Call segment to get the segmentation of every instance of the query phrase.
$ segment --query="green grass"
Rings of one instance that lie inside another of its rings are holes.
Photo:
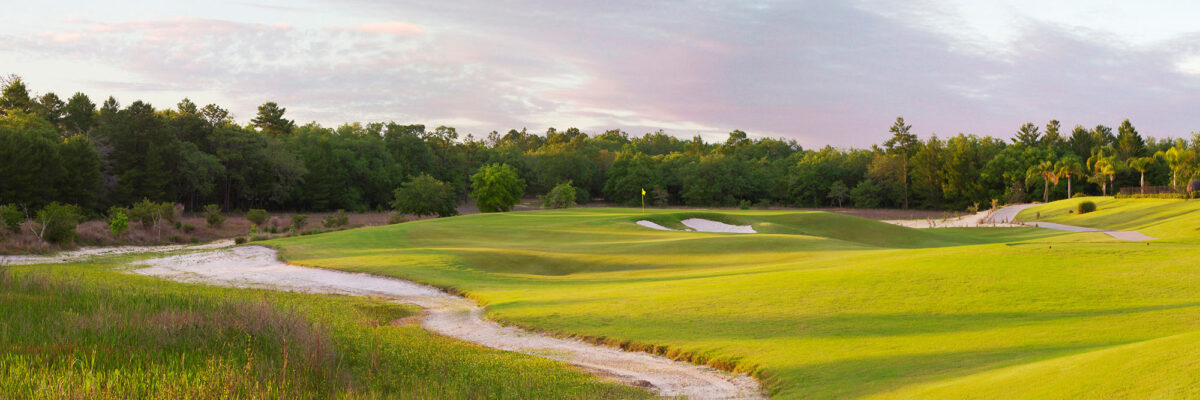
[[[1030,228],[993,228],[914,230],[853,217],[813,212],[765,211],[694,212],[584,209],[461,216],[273,241],[289,262],[394,276],[460,290],[486,304],[491,317],[529,327],[756,374],[776,398],[925,397],[1150,397],[1181,392],[1200,385],[1193,374],[1169,370],[1191,367],[1191,358],[1177,355],[1171,343],[1192,345],[1200,324],[1200,247],[1185,240],[1146,244],[1118,242],[1101,233],[1069,233]],[[671,227],[693,215],[753,226],[762,234],[751,235],[654,231],[633,224],[643,217]],[[1120,368],[1110,362],[1143,356],[1145,361]],[[1071,379],[1069,386],[1040,376]]]
[[[1036,220],[1039,212],[1043,221],[1112,230],[1135,230],[1156,238],[1192,242],[1200,240],[1200,206],[1200,200],[1160,199],[1115,199],[1111,197],[1088,197],[1056,201],[1024,210],[1017,216],[1018,220],[1029,221]],[[1081,201],[1093,201],[1097,206],[1097,211],[1084,214],[1072,213]]]
[[[419,311],[416,307],[354,297],[305,295],[181,284],[120,272],[129,257],[76,264],[0,267],[0,398],[259,398],[284,399],[347,398],[476,398],[513,399],[544,398],[644,398],[650,395],[637,389],[601,382],[590,375],[541,358],[483,348],[430,334],[417,326],[397,323]]]

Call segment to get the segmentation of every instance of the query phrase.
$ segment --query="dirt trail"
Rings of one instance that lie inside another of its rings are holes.
[[[428,331],[502,350],[514,351],[557,360],[576,365],[600,375],[629,384],[651,388],[666,396],[686,396],[692,399],[765,399],[756,380],[746,375],[733,375],[710,368],[672,360],[642,352],[629,352],[570,339],[556,338],[501,325],[485,318],[483,310],[472,300],[447,294],[434,288],[407,281],[373,275],[294,266],[279,261],[274,249],[258,246],[246,246],[171,256],[137,262],[146,266],[134,272],[180,281],[314,293],[327,293],[386,297],[425,308],[428,314],[422,324]]]

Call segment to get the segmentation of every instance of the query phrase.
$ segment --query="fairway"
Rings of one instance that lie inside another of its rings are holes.
[[[776,398],[912,397],[1090,397],[1178,395],[1197,388],[1195,374],[1184,372],[1193,361],[1179,352],[1195,348],[1194,333],[1200,325],[1200,268],[1193,264],[1200,250],[1184,232],[1153,244],[1120,242],[1100,233],[1071,233],[1029,228],[980,228],[912,229],[844,215],[798,211],[685,211],[588,208],[584,209],[472,215],[272,241],[287,260],[299,264],[393,276],[458,290],[486,305],[490,317],[523,326],[646,351],[756,375]],[[657,231],[634,223],[645,219],[676,230],[687,217],[753,226],[757,234]],[[1141,200],[1109,200],[1107,207],[1138,208]],[[1041,206],[1050,209],[1073,206],[1073,200]]]

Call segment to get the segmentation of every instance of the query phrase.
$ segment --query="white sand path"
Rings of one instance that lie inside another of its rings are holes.
[[[137,262],[146,266],[134,272],[178,281],[314,293],[326,293],[383,297],[424,307],[427,313],[422,325],[429,331],[493,348],[524,353],[570,363],[602,376],[628,384],[650,388],[665,396],[686,396],[692,399],[756,399],[765,398],[757,381],[748,375],[737,375],[641,352],[628,352],[615,348],[595,345],[578,340],[552,337],[498,324],[485,318],[483,309],[472,300],[447,294],[435,288],[397,279],[365,274],[295,266],[279,261],[275,250],[259,246],[245,246],[234,248],[171,256]]]
[[[944,223],[935,220],[934,226],[930,226],[930,222],[923,220],[893,220],[884,222],[915,228],[946,227],[1006,226],[1029,226],[1056,230],[1076,232],[1101,232],[1119,240],[1130,241],[1148,241],[1157,239],[1136,231],[1116,231],[1047,222],[1018,222],[1014,221],[1016,217],[1021,211],[1040,204],[1024,204],[1005,206],[989,214],[987,211],[971,216],[963,217]]]

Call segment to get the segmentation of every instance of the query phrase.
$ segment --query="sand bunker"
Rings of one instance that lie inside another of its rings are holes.
[[[484,310],[471,300],[447,294],[434,288],[402,280],[371,275],[295,266],[279,262],[273,249],[257,246],[245,246],[235,248],[172,256],[138,262],[147,267],[134,271],[141,274],[181,281],[240,287],[264,288],[299,292],[378,296],[424,307],[427,313],[422,325],[432,332],[498,349],[519,352],[566,362],[608,378],[653,389],[665,396],[684,396],[694,399],[760,399],[764,397],[756,380],[746,375],[733,375],[710,368],[671,360],[643,352],[628,352],[615,348],[599,346],[577,340],[550,337],[499,324],[484,318]]]
[[[704,232],[731,233],[757,233],[750,225],[736,225],[726,224],[721,222],[696,218],[691,218],[680,221],[682,224],[697,231]]]
[[[663,226],[653,222],[645,220],[640,220],[635,223],[642,226],[649,228],[658,230],[671,231],[672,229]]]
[[[726,233],[758,233],[749,225],[733,225],[715,221],[697,218],[691,218],[680,221],[682,224],[694,231],[701,232]],[[659,230],[674,231],[674,230],[650,221],[644,220],[638,220],[636,224],[649,228]]]

